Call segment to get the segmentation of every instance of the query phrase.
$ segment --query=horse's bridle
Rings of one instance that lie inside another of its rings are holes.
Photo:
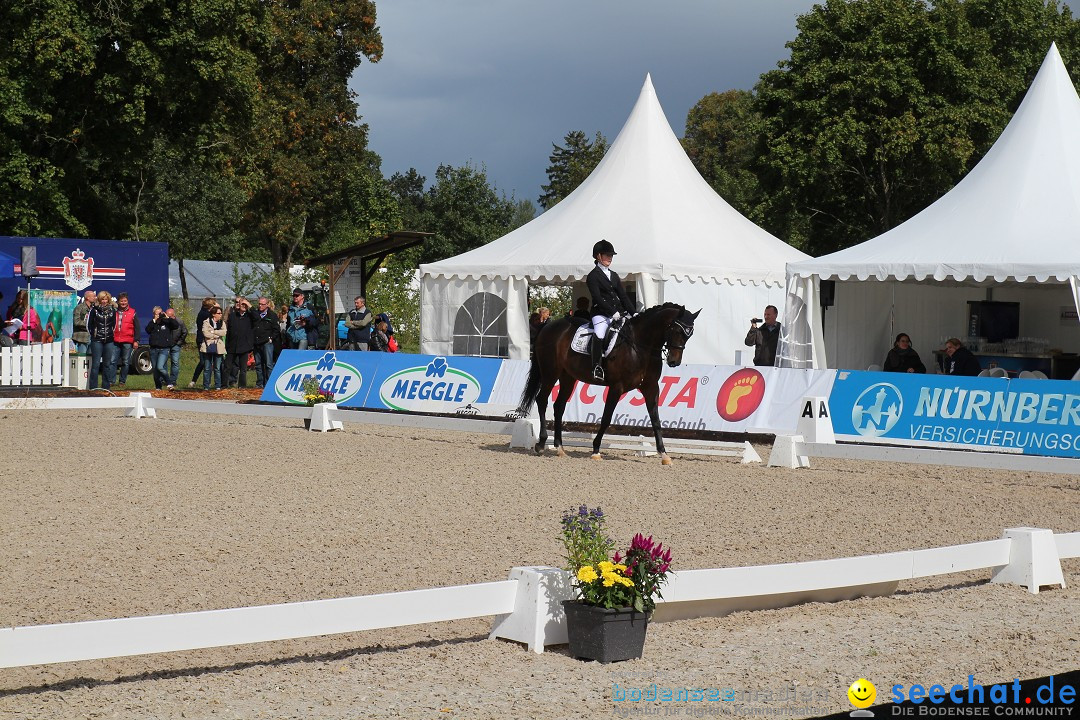
[[[681,351],[685,349],[686,343],[691,336],[693,335],[694,329],[692,325],[688,325],[678,320],[674,320],[673,324],[679,328],[685,338],[682,343],[682,345],[672,346],[668,343],[665,336],[665,342],[663,346],[665,357],[665,361],[669,359],[671,350],[676,349]]]

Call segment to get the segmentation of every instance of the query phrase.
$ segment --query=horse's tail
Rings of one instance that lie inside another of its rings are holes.
[[[518,411],[523,417],[528,415],[539,393],[541,382],[541,375],[539,362],[534,353],[531,362],[527,381],[519,403]]]

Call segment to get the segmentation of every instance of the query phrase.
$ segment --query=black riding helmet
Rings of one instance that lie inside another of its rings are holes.
[[[616,253],[612,244],[605,239],[603,239],[594,244],[592,252],[593,259],[599,254],[608,254],[615,255]]]

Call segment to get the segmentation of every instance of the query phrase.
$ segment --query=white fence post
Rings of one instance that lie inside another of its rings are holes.
[[[311,407],[312,412],[309,426],[309,430],[315,432],[324,432],[343,429],[343,423],[339,420],[332,419],[331,415],[331,411],[337,411],[338,407],[336,403],[318,403]]]
[[[1064,589],[1065,584],[1054,534],[1051,530],[1026,527],[1005,529],[1003,537],[1011,540],[1010,556],[1008,565],[995,567],[991,579],[992,583],[1011,583],[1025,586],[1029,593],[1037,594],[1041,585],[1058,585]]]
[[[489,639],[501,638],[525,643],[533,653],[543,653],[545,645],[568,643],[565,618],[562,602],[571,598],[570,574],[560,569],[546,566],[513,567],[508,578],[519,582],[513,613],[496,616]]]
[[[133,399],[133,405],[126,415],[127,417],[140,418],[147,417],[152,418],[156,418],[156,410],[152,407],[148,406],[147,401],[152,399],[152,394],[147,392],[134,392],[129,394],[129,398]]]

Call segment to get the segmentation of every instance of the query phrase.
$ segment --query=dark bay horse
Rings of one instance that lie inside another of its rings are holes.
[[[605,382],[593,379],[591,356],[572,351],[569,344],[579,324],[565,318],[549,321],[537,337],[528,379],[518,410],[522,416],[527,415],[533,403],[537,405],[540,421],[540,436],[534,450],[540,454],[546,445],[547,435],[545,423],[548,398],[557,380],[560,387],[554,403],[554,440],[559,456],[565,455],[562,445],[562,415],[577,381],[598,385],[605,385],[609,388],[599,430],[593,441],[593,459],[600,459],[600,446],[618,401],[626,392],[636,389],[643,394],[655,436],[656,448],[664,465],[671,465],[662,437],[657,405],[664,352],[666,347],[666,363],[673,368],[680,364],[686,343],[693,333],[695,320],[700,312],[691,313],[681,305],[667,303],[644,311],[623,324],[622,337],[605,360]],[[610,339],[613,326],[604,342]]]

